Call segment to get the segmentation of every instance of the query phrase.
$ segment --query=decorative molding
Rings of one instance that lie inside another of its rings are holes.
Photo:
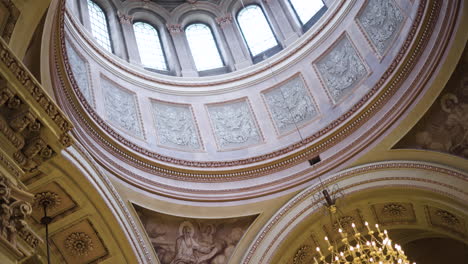
[[[68,120],[61,112],[57,106],[53,101],[46,93],[40,85],[22,63],[10,50],[7,44],[2,40],[0,40],[0,61],[9,69],[16,79],[42,109],[53,121],[58,127],[62,133],[66,133],[72,129],[72,125]],[[9,106],[13,108],[15,106]]]

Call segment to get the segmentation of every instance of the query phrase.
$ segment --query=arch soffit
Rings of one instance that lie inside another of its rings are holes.
[[[166,29],[166,19],[151,11],[138,8],[131,10],[129,14],[133,16],[133,23],[138,22],[144,22],[149,24],[155,28],[156,29],[157,29],[159,34]]]
[[[117,0],[91,0],[95,3],[100,7],[102,8],[105,13],[107,17],[107,19],[110,19],[110,16],[113,15],[117,14],[117,10],[120,10],[121,6],[121,3]]]
[[[255,239],[251,243],[243,259],[242,264],[259,263],[266,263],[277,254],[278,249],[282,247],[282,242],[304,221],[317,214],[323,206],[324,200],[321,192],[324,186],[338,190],[346,196],[354,196],[369,192],[374,192],[380,189],[411,189],[427,193],[426,198],[437,204],[444,204],[461,214],[468,214],[468,208],[467,204],[468,198],[468,174],[452,168],[432,163],[412,161],[397,161],[402,167],[386,167],[396,162],[382,162],[367,164],[342,171],[330,176],[322,184],[317,182],[299,193],[282,206],[266,223]],[[416,199],[423,198],[414,192],[410,192]]]
[[[188,4],[184,4],[177,7],[171,12],[171,22],[175,24],[181,24],[185,26],[183,23],[189,23],[186,18],[191,18],[194,16],[201,14],[206,14],[210,16],[212,20],[212,23],[215,23],[215,18],[224,16],[226,11],[219,8],[218,6],[208,2],[208,3],[196,3],[196,9],[193,9],[192,5]]]
[[[124,14],[131,15],[135,15],[138,13],[143,12],[141,13],[146,12],[149,14],[154,15],[163,20],[165,24],[171,20],[171,14],[168,10],[153,2],[147,2],[149,3],[141,2],[128,2],[128,1],[123,3],[121,9],[118,10]]]

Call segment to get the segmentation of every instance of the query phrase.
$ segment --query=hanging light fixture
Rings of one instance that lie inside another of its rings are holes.
[[[335,202],[330,196],[327,190],[322,191],[325,198],[331,218],[337,218],[336,222],[339,226],[338,231],[340,238],[334,243],[330,241],[327,236],[324,238],[328,246],[328,253],[324,254],[319,247],[316,248],[319,258],[314,257],[315,264],[368,264],[372,263],[377,264],[411,264],[404,252],[398,244],[394,244],[385,229],[382,233],[377,223],[375,226],[376,230],[371,229],[367,221],[365,224],[367,231],[365,234],[358,231],[354,223],[351,224],[353,232],[348,233],[344,230],[339,217],[336,217],[337,209]]]

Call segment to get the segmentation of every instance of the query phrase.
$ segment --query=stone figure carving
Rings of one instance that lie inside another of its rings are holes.
[[[388,46],[390,45],[391,41],[395,36],[402,23],[404,18],[402,13],[393,0],[370,0],[359,17],[358,19],[364,30],[380,55],[383,55]]]
[[[142,136],[142,130],[139,119],[137,108],[137,104],[135,95],[123,89],[118,87],[109,81],[105,79],[101,79],[101,82],[104,94],[104,106],[106,115],[109,120],[121,128],[128,131],[133,134],[138,136]]]
[[[89,78],[88,71],[88,67],[85,61],[82,59],[71,45],[67,39],[66,45],[65,45],[70,66],[75,80],[78,87],[89,104],[94,105],[92,92],[88,78]]]
[[[310,96],[307,91],[301,78],[297,77],[279,87],[265,93],[265,97],[273,119],[276,126],[280,134],[296,129],[296,126],[300,125],[312,119],[317,113],[317,111]]]
[[[325,85],[325,87],[335,104],[337,102],[346,94],[361,80],[367,75],[367,70],[357,53],[357,52],[353,47],[348,37],[343,37],[333,49],[319,61],[316,65]]]
[[[209,106],[208,108],[216,137],[221,149],[236,147],[240,147],[257,143],[261,140],[260,134],[251,114],[247,101],[241,101],[237,102],[229,103],[222,105]]]
[[[160,144],[175,147],[187,149],[200,149],[199,137],[190,108],[187,106],[154,102],[153,104],[154,116],[159,142]]]

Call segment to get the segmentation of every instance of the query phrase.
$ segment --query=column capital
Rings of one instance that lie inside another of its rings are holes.
[[[166,24],[166,26],[170,34],[173,35],[180,33],[182,33],[184,31],[181,24]]]
[[[218,25],[222,28],[223,28],[227,25],[232,23],[233,18],[231,14],[228,14],[222,17],[218,17],[215,19]]]
[[[132,24],[133,22],[133,16],[124,14],[119,12],[118,11],[117,15],[121,24]]]

